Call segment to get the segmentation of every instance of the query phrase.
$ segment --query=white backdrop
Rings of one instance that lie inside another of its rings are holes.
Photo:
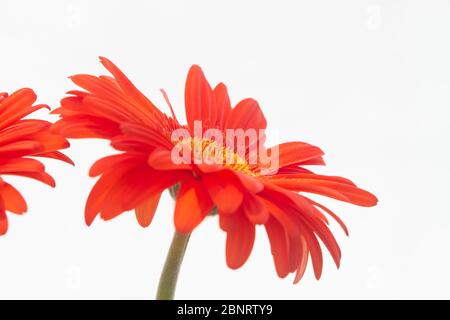
[[[10,91],[27,86],[36,90],[40,102],[56,107],[65,91],[74,88],[67,76],[77,73],[104,74],[97,57],[102,54],[118,64],[142,91],[157,104],[166,109],[158,88],[166,88],[180,119],[184,117],[184,82],[189,66],[194,63],[200,64],[211,82],[223,81],[228,85],[233,103],[250,95],[259,101],[268,120],[270,143],[291,140],[306,141],[320,146],[326,153],[327,168],[317,168],[319,173],[343,175],[376,194],[380,201],[378,206],[367,209],[322,199],[340,215],[350,228],[350,238],[345,237],[337,225],[332,225],[343,251],[342,267],[338,272],[327,254],[323,278],[316,282],[310,267],[299,285],[292,285],[292,278],[281,280],[276,275],[264,230],[258,230],[255,248],[247,264],[238,271],[227,269],[225,261],[225,235],[219,228],[216,218],[207,219],[193,234],[179,280],[177,298],[254,298],[283,299],[339,298],[450,298],[450,215],[448,202],[450,171],[449,139],[450,135],[450,1],[443,1],[206,1],[34,1],[0,0],[0,91]],[[110,222],[97,221],[89,228],[84,225],[83,208],[89,191],[95,181],[87,176],[88,169],[96,159],[112,152],[106,141],[76,140],[67,152],[76,163],[76,168],[54,161],[47,161],[49,171],[57,180],[56,190],[29,180],[9,178],[28,200],[29,212],[22,217],[9,214],[10,226],[8,234],[0,239],[0,298],[154,298],[159,275],[173,231],[173,206],[167,193],[163,198],[152,225],[146,229],[139,227],[132,213],[127,213]],[[41,112],[43,118],[56,119]]]

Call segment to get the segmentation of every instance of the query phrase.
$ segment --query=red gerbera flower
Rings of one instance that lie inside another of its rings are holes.
[[[6,93],[0,93],[0,235],[6,234],[8,227],[8,223],[6,215],[6,210],[20,215],[27,211],[27,205],[21,194],[11,185],[3,180],[3,175],[11,175],[22,176],[35,179],[54,187],[55,183],[54,179],[46,173],[44,165],[39,161],[28,157],[48,157],[72,163],[70,159],[57,150],[69,147],[68,141],[61,136],[50,132],[51,123],[47,121],[34,119],[22,119],[26,116],[41,108],[49,108],[45,104],[33,105],[36,100],[36,95],[31,89],[23,88],[10,95]]]
[[[266,120],[256,101],[250,98],[242,100],[232,109],[225,84],[220,83],[212,89],[199,66],[192,66],[187,76],[185,98],[187,125],[180,125],[165,95],[173,116],[165,115],[131,83],[127,77],[109,60],[101,58],[101,62],[113,76],[76,75],[70,78],[84,91],[69,91],[70,96],[63,99],[60,108],[55,111],[62,117],[55,125],[55,130],[70,138],[102,138],[111,140],[111,145],[122,153],[100,159],[91,167],[90,176],[101,176],[87,199],[85,216],[88,226],[99,213],[102,219],[108,220],[126,211],[134,209],[139,223],[145,227],[150,224],[162,192],[177,183],[180,187],[176,197],[174,219],[176,230],[182,234],[189,234],[213,209],[217,209],[221,228],[227,232],[226,249],[226,260],[229,267],[235,269],[243,265],[251,253],[255,237],[255,226],[260,225],[265,228],[270,241],[277,273],[281,278],[296,272],[295,283],[301,279],[310,256],[317,280],[322,274],[322,253],[319,239],[327,248],[338,267],[342,253],[328,226],[327,214],[335,219],[347,233],[345,225],[331,210],[305,196],[305,193],[315,193],[361,206],[374,206],[378,201],[372,194],[359,188],[348,179],[332,176],[318,175],[305,168],[306,165],[323,165],[323,153],[318,147],[302,142],[289,142],[267,149],[263,147]],[[228,130],[256,130],[259,134],[247,145],[222,143],[206,135],[209,128],[224,133]],[[273,170],[261,156],[262,151],[270,158],[278,152],[278,166]],[[185,153],[178,163],[173,155],[187,146],[188,158]],[[174,132],[188,133],[182,139],[174,138]],[[251,151],[257,144],[261,150],[255,157]],[[197,130],[195,121],[201,121],[202,128]],[[198,158],[211,161],[198,162]]]

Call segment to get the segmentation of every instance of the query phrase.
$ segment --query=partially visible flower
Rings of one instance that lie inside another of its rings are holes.
[[[7,211],[21,215],[27,211],[27,205],[21,194],[11,185],[4,180],[4,176],[11,175],[21,176],[35,179],[54,187],[55,183],[54,179],[46,173],[44,166],[41,162],[30,157],[44,157],[57,159],[72,163],[68,157],[57,150],[69,147],[68,141],[60,135],[50,132],[51,123],[47,121],[34,119],[23,119],[28,115],[42,108],[49,108],[45,104],[33,105],[36,100],[36,96],[32,89],[24,88],[9,95],[5,93],[0,93],[0,235],[4,235],[8,228]]]
[[[61,107],[54,111],[62,117],[55,125],[55,130],[70,138],[98,138],[109,139],[113,147],[121,153],[100,159],[91,168],[90,175],[100,177],[90,194],[86,204],[85,218],[89,226],[99,213],[102,219],[109,220],[126,211],[135,209],[137,219],[142,226],[148,226],[151,222],[162,192],[171,186],[180,185],[177,194],[174,217],[175,229],[182,234],[189,234],[214,208],[218,212],[220,227],[227,232],[226,258],[229,268],[237,269],[246,262],[253,248],[256,225],[264,226],[270,241],[277,273],[281,278],[295,272],[295,283],[303,276],[309,258],[311,258],[316,278],[320,278],[322,270],[322,252],[319,240],[325,245],[338,267],[342,253],[328,226],[327,214],[335,219],[347,233],[345,225],[331,210],[307,197],[304,193],[315,193],[361,206],[374,206],[378,201],[372,194],[359,188],[348,179],[316,174],[303,167],[309,165],[323,165],[323,153],[319,148],[303,142],[288,142],[268,149],[264,147],[266,120],[256,101],[250,98],[244,99],[232,109],[225,84],[220,83],[212,89],[199,66],[193,65],[189,71],[185,88],[186,126],[178,122],[165,94],[173,116],[165,115],[133,85],[123,73],[107,59],[101,58],[102,63],[115,77],[103,76],[77,75],[70,78],[84,90],[69,91],[70,96],[61,100]],[[252,143],[224,144],[206,135],[210,128],[219,133],[253,130],[259,133]],[[262,154],[278,156],[276,170],[267,165]],[[181,157],[181,161],[174,161],[174,150],[183,150],[186,146],[189,152]],[[261,149],[255,158],[251,151],[255,145]],[[174,137],[174,133],[186,133],[182,141]],[[201,122],[202,128],[197,131],[196,122]]]

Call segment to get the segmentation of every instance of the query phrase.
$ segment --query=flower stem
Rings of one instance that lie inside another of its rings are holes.
[[[175,231],[168,254],[160,277],[156,299],[159,300],[172,300],[174,297],[178,275],[179,273],[181,264],[183,260],[187,245],[189,240],[190,234],[182,234]]]

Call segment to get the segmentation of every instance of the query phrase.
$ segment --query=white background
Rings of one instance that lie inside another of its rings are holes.
[[[102,54],[117,63],[142,91],[163,109],[167,109],[158,91],[162,86],[169,94],[180,119],[184,116],[183,98],[185,77],[190,64],[200,63],[211,83],[223,81],[228,85],[233,103],[250,95],[259,101],[268,120],[272,143],[290,140],[306,141],[320,146],[326,153],[327,168],[318,168],[316,172],[346,176],[376,194],[380,200],[379,205],[369,210],[324,199],[346,222],[350,230],[350,239],[334,224],[332,228],[343,249],[342,268],[337,271],[327,254],[323,279],[315,281],[310,267],[299,285],[292,285],[292,277],[282,280],[276,276],[265,232],[259,228],[254,250],[247,264],[238,271],[227,269],[225,261],[225,234],[218,228],[217,218],[209,218],[193,234],[179,280],[177,298],[235,298],[300,299],[323,298],[450,298],[450,219],[449,204],[450,154],[449,149],[450,125],[450,1],[444,1],[148,1],[32,1],[0,0],[0,91],[10,91],[27,86],[36,90],[40,102],[56,107],[66,91],[75,87],[66,77],[76,73],[104,74],[97,57]],[[169,195],[164,196],[151,226],[145,230],[139,227],[132,213],[127,213],[110,222],[97,221],[89,228],[84,225],[84,203],[95,180],[88,177],[87,172],[94,160],[113,152],[105,141],[77,140],[67,152],[76,163],[76,167],[47,160],[48,170],[57,180],[56,190],[29,180],[7,177],[27,198],[29,212],[23,217],[9,214],[10,228],[8,234],[0,239],[0,298],[154,298],[159,275],[173,231],[173,206]],[[41,111],[40,117],[55,120]]]

